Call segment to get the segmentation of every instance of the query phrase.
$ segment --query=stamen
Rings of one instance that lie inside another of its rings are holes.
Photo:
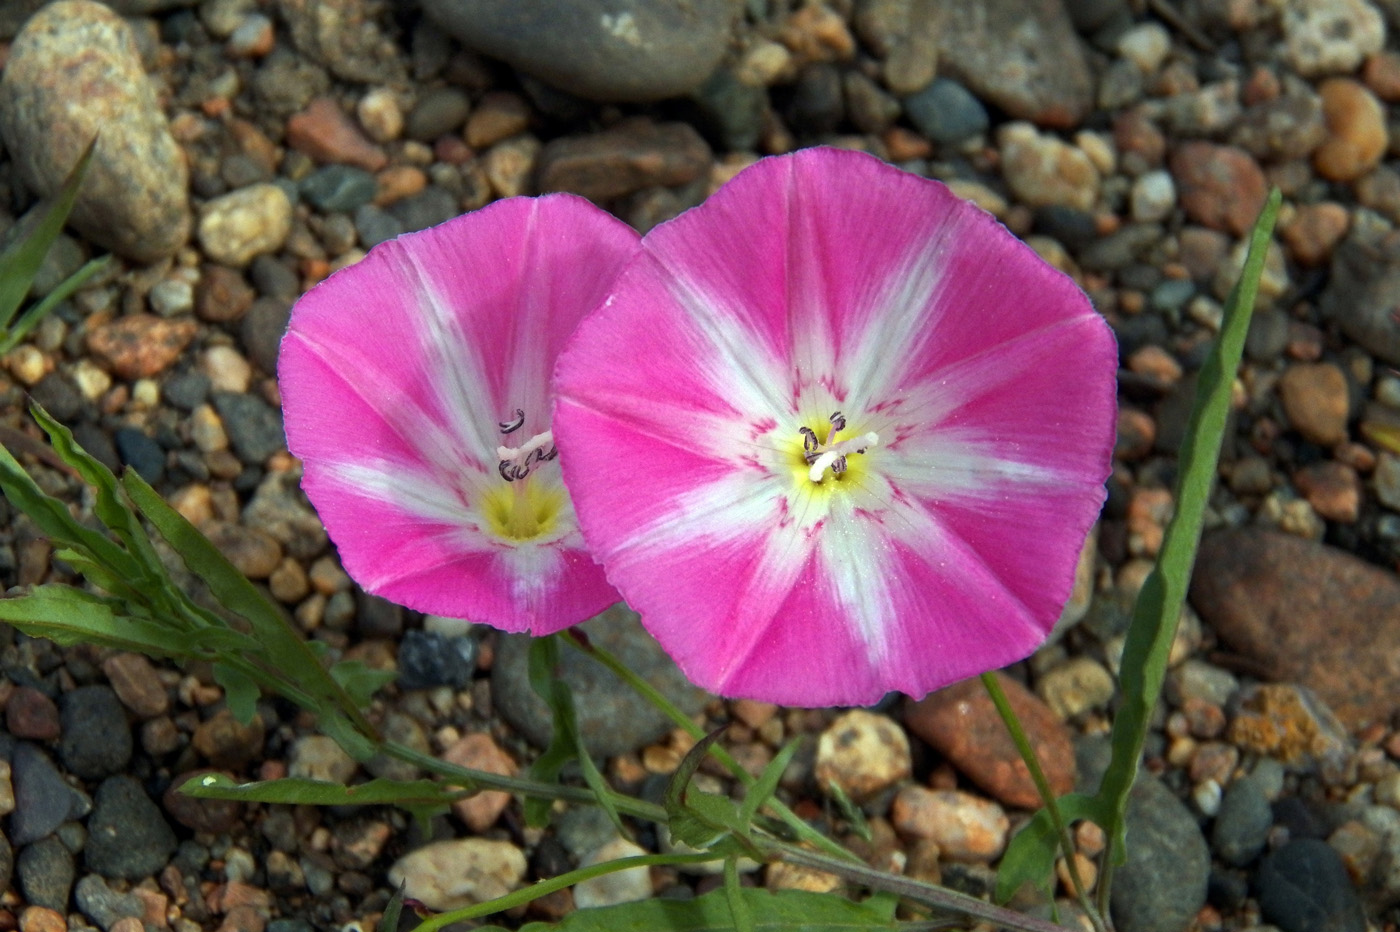
[[[822,483],[826,468],[831,468],[834,474],[838,476],[844,473],[848,467],[847,456],[851,454],[861,454],[878,444],[878,435],[872,431],[861,436],[822,445],[819,452],[807,455],[807,460],[811,465],[808,476],[811,482]]]
[[[555,459],[559,453],[553,443],[552,432],[546,431],[532,437],[519,447],[511,448],[501,446],[497,447],[498,463],[498,471],[505,480],[510,482],[522,479],[529,475],[538,464]]]
[[[514,419],[510,421],[498,422],[498,426],[502,435],[511,433],[523,426],[525,419],[525,414],[523,409],[516,408]]]

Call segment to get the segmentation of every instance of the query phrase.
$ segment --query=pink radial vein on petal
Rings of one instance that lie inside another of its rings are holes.
[[[506,484],[496,471],[496,445],[511,445],[498,426],[524,410],[520,439],[549,429],[549,377],[556,357],[579,321],[604,298],[618,271],[637,249],[636,234],[587,202],[567,195],[502,201],[429,230],[378,245],[362,262],[334,274],[297,302],[278,363],[289,449],[304,462],[303,485],[335,541],[346,569],[366,589],[418,610],[482,621],[510,630],[552,631],[577,622],[617,599],[584,548],[556,471],[537,480],[542,488],[557,488],[558,512],[550,533],[528,541],[492,534],[483,513],[484,501]]]

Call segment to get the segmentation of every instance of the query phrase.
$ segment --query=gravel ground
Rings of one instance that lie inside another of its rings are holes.
[[[17,1],[0,5],[0,228],[15,228],[100,126],[103,140],[83,198],[36,284],[43,293],[94,254],[116,253],[115,269],[68,300],[0,365],[0,440],[30,457],[45,488],[83,503],[76,483],[41,457],[25,395],[44,403],[99,459],[138,470],[330,652],[398,671],[373,711],[387,733],[430,754],[507,774],[530,763],[546,723],[524,686],[522,641],[456,621],[421,617],[360,593],[342,571],[285,452],[274,372],[278,341],[297,295],[378,243],[507,196],[566,189],[589,197],[642,231],[695,204],[755,157],[819,143],[861,148],[956,187],[1082,283],[1121,344],[1119,444],[1108,502],[1058,638],[1005,679],[1058,790],[1092,786],[1103,765],[1128,607],[1160,543],[1192,389],[1244,250],[1240,240],[1272,185],[1286,200],[1260,294],[1202,556],[1130,817],[1130,858],[1114,885],[1113,916],[1122,931],[1392,928],[1400,914],[1400,580],[1400,458],[1381,442],[1400,422],[1400,162],[1398,0],[694,0],[682,5],[620,0],[431,0],[393,5],[366,0]],[[548,832],[525,829],[518,802],[484,793],[420,830],[402,812],[195,803],[169,788],[205,767],[243,778],[414,776],[395,761],[356,765],[284,702],[264,701],[252,727],[236,723],[209,671],[28,639],[0,626],[0,889],[0,932],[372,929],[399,878],[433,906],[487,896],[603,858],[662,846],[646,825],[624,840],[592,809],[567,809]],[[1034,799],[978,683],[867,710],[800,710],[717,700],[690,689],[624,610],[587,627],[660,682],[755,771],[794,735],[804,744],[781,789],[796,810],[838,836],[849,832],[822,788],[834,779],[867,813],[874,839],[853,842],[871,862],[980,894]],[[655,799],[690,742],[579,657],[570,657],[587,739],[616,786]],[[510,920],[559,918],[579,906],[707,891],[718,879],[655,869],[542,899]],[[30,522],[7,511],[0,532],[0,586],[70,579]],[[773,867],[748,875],[755,885],[823,889],[831,878]],[[1084,826],[1075,839],[1088,858],[1103,840]]]

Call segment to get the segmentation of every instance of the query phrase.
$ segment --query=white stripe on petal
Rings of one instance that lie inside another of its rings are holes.
[[[479,518],[467,504],[460,491],[445,485],[439,477],[425,475],[401,464],[380,461],[371,463],[332,463],[325,466],[327,478],[344,486],[349,492],[389,504],[410,516],[429,522],[457,526],[476,534]],[[490,547],[479,547],[473,549],[486,550]]]

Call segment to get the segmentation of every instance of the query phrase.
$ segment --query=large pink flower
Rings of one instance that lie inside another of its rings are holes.
[[[324,521],[347,570],[366,590],[418,610],[488,623],[507,630],[547,634],[587,618],[618,599],[583,546],[559,471],[549,427],[549,378],[558,353],[580,320],[605,297],[621,267],[638,249],[638,235],[586,201],[567,195],[504,200],[436,227],[381,244],[359,263],[333,275],[298,301],[280,353],[279,372],[289,449],[304,461],[303,487]]]
[[[1022,658],[1045,639],[1069,594],[1078,553],[1102,503],[1114,435],[1116,350],[1112,333],[1081,291],[982,211],[955,198],[946,188],[857,153],[819,148],[760,162],[742,172],[703,205],[651,231],[605,305],[582,324],[556,366],[555,431],[568,454],[562,465],[586,540],[615,585],[692,680],[718,693],[797,705],[869,704],[891,689],[915,695]]]

